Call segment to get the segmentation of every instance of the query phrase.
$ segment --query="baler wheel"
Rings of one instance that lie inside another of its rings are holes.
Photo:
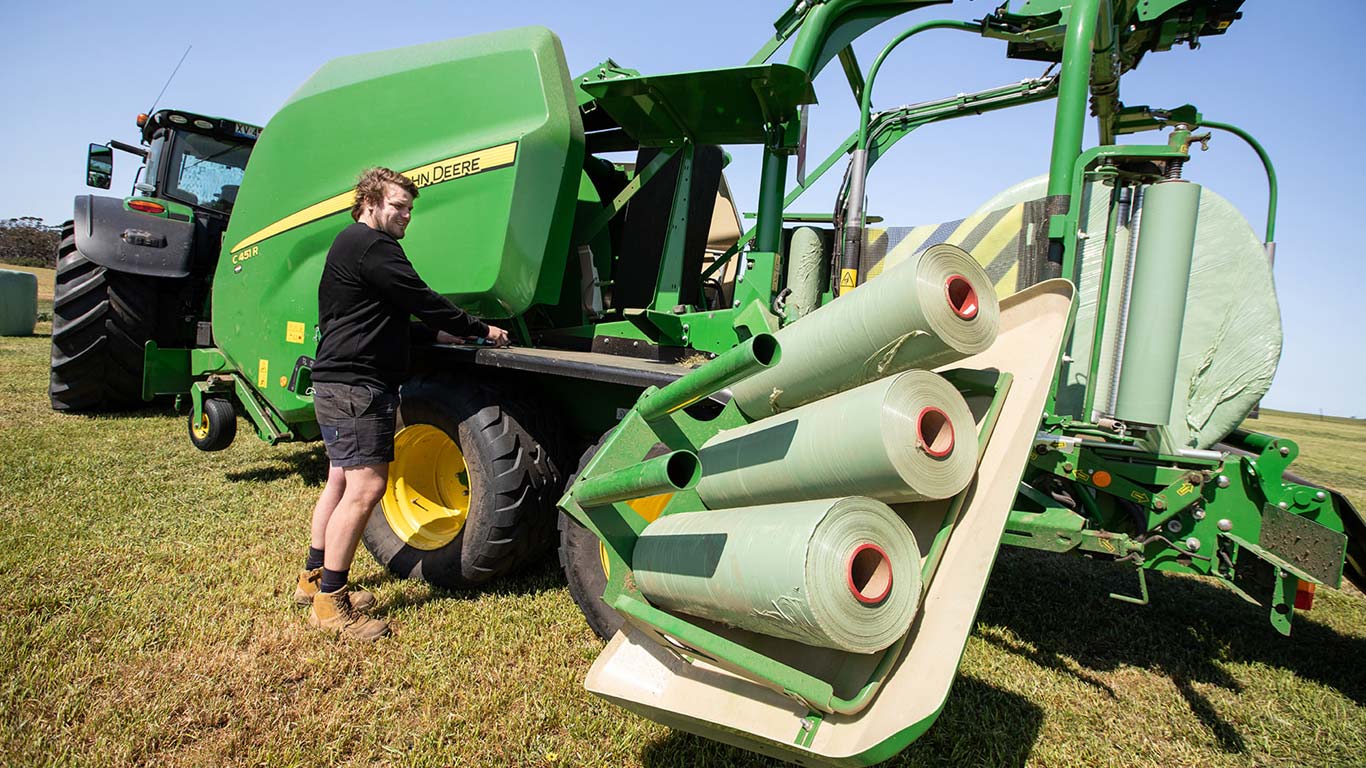
[[[76,248],[73,221],[64,223],[59,244],[54,292],[49,400],[54,411],[89,412],[142,406],[143,346],[153,336],[158,300],[156,279],[111,271],[85,258]]]
[[[570,593],[594,633],[604,641],[610,640],[624,623],[623,617],[602,600],[610,566],[605,548],[596,536],[566,512],[560,510],[558,525],[560,536],[559,561],[566,578]],[[629,502],[631,506],[648,521],[656,519],[668,500],[668,496],[656,496]],[[575,472],[566,487],[571,486],[606,440],[606,435],[583,452]],[[662,444],[657,444],[642,458],[653,458],[670,450]]]
[[[234,440],[237,429],[236,411],[228,399],[217,397],[208,397],[203,400],[201,418],[196,422],[192,411],[187,418],[189,436],[193,445],[199,450],[209,452],[226,449]]]
[[[447,589],[473,588],[529,564],[546,551],[551,540],[556,500],[564,488],[555,449],[557,436],[554,423],[536,413],[530,405],[509,395],[508,388],[484,386],[459,376],[438,374],[415,379],[402,387],[395,452],[385,496],[371,514],[362,539],[379,563],[400,577],[420,579]]]

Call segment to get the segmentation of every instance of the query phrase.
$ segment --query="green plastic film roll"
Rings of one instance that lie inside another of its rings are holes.
[[[1121,420],[1152,425],[1163,425],[1169,422],[1189,284],[1201,187],[1188,182],[1172,181],[1152,185],[1145,193],[1134,268],[1115,415]]]
[[[934,245],[776,333],[784,355],[778,366],[735,384],[731,389],[738,406],[749,418],[763,418],[910,368],[931,368],[980,352],[991,345],[999,326],[999,307],[990,281],[981,266],[966,252],[954,245]]]
[[[912,532],[887,505],[864,496],[668,515],[647,526],[635,545],[632,566],[638,588],[657,606],[764,634],[793,640],[809,645],[869,654],[888,646],[908,630],[920,601],[921,585],[918,549]]]
[[[31,335],[35,329],[37,309],[37,277],[31,273],[12,270],[0,270],[0,336],[22,336]]]
[[[976,468],[977,444],[974,419],[961,394],[939,375],[917,369],[888,377],[735,429],[722,431],[706,442],[699,451],[703,475],[696,489],[703,502],[712,509],[854,495],[867,496],[889,503],[948,498],[967,486]]]
[[[823,286],[827,258],[819,232],[812,227],[799,227],[793,232],[788,251],[788,265],[786,287],[792,291],[787,302],[796,309],[798,318],[804,317],[817,307]]]

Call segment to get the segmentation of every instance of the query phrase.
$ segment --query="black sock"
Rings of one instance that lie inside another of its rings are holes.
[[[305,570],[314,570],[323,566],[324,562],[324,550],[310,546],[305,566]]]
[[[335,592],[346,586],[349,575],[349,570],[335,571],[324,567],[320,586],[319,588],[321,592],[330,593]]]

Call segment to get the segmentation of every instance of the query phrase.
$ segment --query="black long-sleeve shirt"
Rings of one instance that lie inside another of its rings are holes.
[[[341,231],[329,250],[319,286],[319,324],[321,338],[312,372],[313,381],[367,385],[394,390],[409,374],[411,338],[409,316],[415,316],[429,327],[456,335],[487,336],[488,326],[430,289],[413,268],[398,242],[392,236],[358,222]]]

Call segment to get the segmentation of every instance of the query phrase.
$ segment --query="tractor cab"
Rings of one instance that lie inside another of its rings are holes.
[[[194,114],[179,110],[164,109],[150,115],[140,114],[137,119],[143,146],[135,146],[114,140],[105,145],[91,144],[87,163],[87,184],[107,190],[111,184],[114,148],[140,156],[145,162],[134,185],[135,192],[139,195],[182,204],[210,217],[225,217],[231,212],[252,149],[261,132],[258,126],[227,119]]]

